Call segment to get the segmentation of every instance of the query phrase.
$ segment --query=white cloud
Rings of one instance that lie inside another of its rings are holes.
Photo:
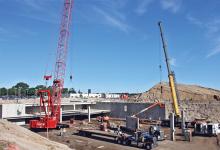
[[[15,15],[22,17],[26,17],[26,18],[43,22],[48,23],[53,23],[51,24],[57,23],[58,17],[60,13],[60,11],[59,9],[63,6],[57,4],[61,3],[61,1],[53,0],[15,0],[16,5],[19,5],[19,10]],[[59,8],[57,7],[55,6],[59,6]]]
[[[216,55],[220,53],[220,35],[218,38],[214,39],[214,43],[213,46],[214,48],[207,54],[206,58],[209,58]]]
[[[193,24],[198,26],[203,27],[204,25],[205,24],[198,19],[189,14],[186,16],[186,19]]]
[[[207,54],[206,58],[209,58],[216,55],[220,53],[220,20],[216,20],[216,19],[206,24],[207,33],[206,34],[207,38],[211,41],[212,46],[210,47],[213,47],[209,53]]]
[[[172,12],[173,13],[175,13],[179,11],[181,7],[182,3],[182,0],[161,0],[160,3],[161,1],[161,5],[164,10],[168,10]]]
[[[19,0],[20,2],[23,2],[25,5],[27,5],[28,7],[32,7],[33,9],[35,9],[35,10],[42,10],[43,7],[42,7],[42,3],[41,4],[39,0]],[[42,2],[42,1],[41,1]]]
[[[138,1],[138,5],[135,11],[138,15],[142,15],[147,12],[149,5],[155,0],[141,0],[143,1]]]
[[[205,34],[207,38],[210,42],[212,48],[211,49],[206,56],[206,58],[209,58],[216,55],[220,53],[220,19],[217,19],[215,18],[209,21],[202,21],[197,18],[194,17],[188,14],[186,17],[187,20],[193,24],[199,27],[205,31]]]
[[[170,65],[175,66],[176,66],[176,59],[174,58],[170,58],[169,61]]]
[[[207,23],[206,22],[206,27],[208,30],[208,34],[211,35],[219,34],[220,30],[220,19],[213,19],[213,20]]]
[[[215,55],[220,53],[220,43],[218,44],[207,54],[206,58],[209,58]]]
[[[48,1],[45,1],[41,0],[43,1],[35,0],[16,0],[17,3],[26,7],[26,9],[37,10],[38,11],[43,9],[43,5]]]
[[[43,17],[39,15],[25,14],[17,14],[18,16],[28,18],[26,19],[30,19],[42,22],[52,24],[58,24],[60,21],[57,19],[58,18],[52,15],[48,15]]]
[[[103,18],[104,19],[104,23],[108,25],[116,28],[124,32],[128,33],[130,29],[131,29],[129,25],[126,24],[124,20],[123,20],[118,17],[116,17],[105,11],[97,7],[93,7],[96,12],[96,13],[100,14]]]

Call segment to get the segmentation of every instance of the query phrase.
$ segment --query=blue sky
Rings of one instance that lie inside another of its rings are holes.
[[[160,81],[160,77],[159,64],[162,63],[162,80],[167,82],[167,73],[164,61],[158,27],[157,22],[162,20],[166,39],[168,44],[171,66],[175,72],[178,83],[196,84],[208,87],[220,89],[219,67],[220,63],[220,13],[219,8],[220,4],[220,0],[212,0],[208,2],[204,0],[195,0],[191,1],[183,0],[75,0],[74,5],[70,40],[65,83],[65,87],[72,87],[86,91],[89,87],[95,92],[140,92],[145,91]],[[50,74],[53,72],[60,20],[63,0],[0,0],[0,61],[1,67],[0,82],[0,86],[10,87],[19,81],[23,81],[32,86],[44,84],[43,77],[44,73]],[[68,80],[71,73],[73,76],[73,81]]]

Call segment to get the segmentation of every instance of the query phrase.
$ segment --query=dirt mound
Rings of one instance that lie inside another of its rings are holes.
[[[177,85],[179,100],[201,100],[199,101],[206,100],[220,100],[220,91],[218,90],[213,89],[195,85],[177,84]],[[137,99],[149,101],[164,100],[172,100],[170,90],[169,83],[165,82],[164,82],[157,84],[154,86],[149,90],[134,97],[132,98]]]
[[[31,150],[29,149],[35,150],[33,149],[42,150],[71,150],[67,146],[59,143],[48,140],[48,139],[41,136],[22,127],[16,125],[4,120],[0,120],[0,132],[1,130],[0,137],[0,149],[9,149],[13,147],[13,149],[20,150]]]

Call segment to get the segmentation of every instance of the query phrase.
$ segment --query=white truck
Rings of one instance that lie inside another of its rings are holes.
[[[214,123],[198,122],[200,123],[195,123],[194,128],[194,135],[198,135],[209,136],[215,136],[220,133],[220,125],[218,123]]]

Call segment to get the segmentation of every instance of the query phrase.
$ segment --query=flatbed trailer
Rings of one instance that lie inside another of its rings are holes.
[[[132,135],[124,133],[119,133],[116,131],[109,132],[97,130],[91,129],[80,129],[79,128],[78,133],[80,136],[90,137],[94,135],[99,136],[111,138],[115,139],[113,141],[119,144],[128,145],[126,146],[132,145],[132,143],[136,142],[135,146],[136,145],[138,148],[140,143],[142,146],[142,148],[149,150],[157,146],[156,139],[154,136],[154,140],[155,138],[154,142],[153,139],[142,140],[138,139],[135,140],[136,137],[133,137],[132,139]]]
[[[91,137],[89,136],[95,135],[108,137],[115,138],[115,140],[118,136],[118,134],[114,132],[108,132],[99,130],[87,129],[79,129],[78,132],[79,135],[84,136]]]

